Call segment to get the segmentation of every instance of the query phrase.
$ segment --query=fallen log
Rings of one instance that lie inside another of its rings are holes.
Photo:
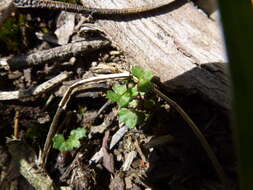
[[[168,88],[168,90],[182,90],[188,93],[200,93],[204,97],[218,105],[226,110],[230,110],[230,97],[228,94],[229,85],[228,76],[225,67],[226,59],[221,31],[219,24],[209,18],[191,2],[183,0],[176,0],[175,2],[156,10],[135,15],[113,16],[103,17],[96,20],[96,22],[104,31],[109,39],[120,49],[125,53],[130,63],[139,65],[154,72]],[[100,0],[81,0],[85,6],[100,8],[120,8],[137,7],[156,2],[152,1],[137,0],[133,1],[127,0],[116,0],[118,1],[108,0],[104,1]]]

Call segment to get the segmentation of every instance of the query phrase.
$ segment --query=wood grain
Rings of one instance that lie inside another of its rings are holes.
[[[209,19],[203,12],[199,10],[190,2],[183,0],[176,0],[176,1],[161,9],[142,14],[132,16],[100,18],[96,22],[104,31],[109,39],[118,47],[125,52],[131,64],[140,65],[154,72],[167,86],[169,90],[182,90],[188,93],[200,93],[204,97],[225,109],[230,111],[230,96],[228,95],[229,83],[224,63],[226,61],[223,42],[219,24]],[[156,1],[132,0],[83,0],[83,4],[86,6],[102,8],[124,8],[142,6]]]

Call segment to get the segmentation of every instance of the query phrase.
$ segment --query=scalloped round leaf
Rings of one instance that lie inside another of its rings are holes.
[[[73,136],[78,139],[85,137],[86,137],[86,131],[87,133],[86,129],[82,128],[77,128],[73,130],[72,130],[70,134],[72,136]]]
[[[61,134],[57,134],[53,137],[52,141],[53,139],[53,148],[60,150],[60,148],[65,141],[64,136]]]
[[[130,92],[132,97],[134,97],[138,95],[138,86],[136,85],[128,89],[129,93]]]
[[[138,84],[138,89],[142,92],[148,93],[148,92],[152,90],[153,86],[153,83],[152,85],[151,81],[144,80],[140,80]]]
[[[127,88],[126,84],[122,85],[117,84],[112,87],[112,88],[115,93],[119,95],[123,95],[127,90]]]
[[[131,72],[133,75],[134,76],[138,78],[139,79],[143,78],[144,76],[144,71],[142,67],[138,66],[134,66],[131,71]]]
[[[106,92],[108,93],[107,94],[106,97],[111,100],[111,101],[116,102],[119,100],[120,96],[120,95],[117,94],[111,90],[110,90]]]
[[[128,92],[125,93],[121,96],[117,102],[121,107],[123,107],[127,106],[132,99],[132,97],[130,93]]]
[[[119,117],[120,121],[121,121],[126,124],[126,126],[130,127],[128,128],[132,128],[136,127],[138,120],[138,116],[135,112],[125,108],[122,108],[119,112]]]
[[[71,149],[75,148],[79,148],[81,144],[80,145],[80,140],[79,139],[81,138],[77,138],[74,136],[70,136],[66,142]]]
[[[136,108],[138,105],[138,100],[133,99],[135,100],[130,101],[128,105],[128,106],[132,108]]]

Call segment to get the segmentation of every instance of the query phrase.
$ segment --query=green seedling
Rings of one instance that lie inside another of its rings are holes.
[[[137,87],[136,85],[133,87],[129,88],[125,85],[127,84],[121,85],[117,84],[112,87],[112,90],[109,90],[107,93],[107,98],[111,100],[112,101],[117,102],[119,106],[123,107],[128,106],[128,105],[133,99],[135,97],[138,95]]]
[[[138,79],[138,84],[137,82],[138,89],[140,92],[147,93],[151,91],[153,87],[151,80],[152,80],[153,76],[152,72],[148,71],[146,71],[141,67],[135,66],[137,67],[133,67],[132,72],[131,70],[132,75]]]
[[[153,76],[152,72],[146,71],[143,68],[139,67],[133,67],[131,73],[137,80],[130,79],[127,83],[128,84],[117,84],[112,87],[112,90],[107,91],[107,98],[114,102],[116,102],[121,108],[118,114],[119,116],[119,120],[124,123],[130,128],[134,128],[135,127],[142,122],[147,114],[145,114],[145,110],[139,108],[141,107],[145,107],[146,104],[150,104],[150,100],[145,100],[145,94],[151,91],[153,87],[152,84],[151,80]],[[142,104],[145,106],[140,106],[140,104]],[[144,99],[140,99],[143,98],[144,96]]]
[[[81,144],[80,143],[80,139],[87,136],[86,132],[88,132],[83,128],[79,128],[72,130],[69,137],[65,140],[64,136],[61,134],[56,134],[53,139],[53,148],[57,149],[61,152],[62,152],[74,149],[75,148],[79,148]]]

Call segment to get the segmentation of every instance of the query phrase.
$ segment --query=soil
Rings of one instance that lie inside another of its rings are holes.
[[[201,144],[187,124],[176,110],[160,98],[157,98],[156,107],[153,111],[149,120],[134,129],[128,130],[111,150],[109,146],[113,136],[120,129],[121,124],[116,113],[118,109],[116,104],[107,102],[105,95],[115,81],[107,81],[102,83],[95,83],[92,89],[79,92],[72,95],[66,110],[61,114],[58,133],[62,133],[66,138],[72,129],[79,128],[85,128],[89,133],[88,137],[81,140],[81,147],[70,151],[60,152],[55,149],[51,149],[47,162],[46,171],[57,187],[68,187],[72,189],[92,189],[100,190],[109,189],[118,190],[131,189],[138,190],[145,189],[162,190],[166,189],[177,190],[216,190],[223,189],[216,172]],[[88,54],[75,56],[64,61],[54,60],[40,65],[14,70],[0,69],[0,91],[9,91],[31,89],[61,73],[65,72],[71,74],[65,81],[39,95],[12,100],[0,101],[0,180],[1,189],[34,189],[25,178],[17,170],[13,169],[13,155],[8,148],[6,138],[14,136],[24,142],[35,151],[37,156],[42,150],[51,124],[63,95],[64,87],[84,78],[89,78],[98,74],[108,74],[126,71],[131,67],[121,51],[112,46],[106,46]],[[204,98],[199,94],[188,94],[179,90],[165,94],[178,103],[197,125],[211,146],[231,183],[231,189],[237,189],[237,160],[235,156],[230,119],[230,112],[224,110]],[[43,31],[51,38],[55,39],[54,32],[60,25],[59,12],[25,10],[17,13],[13,18],[20,22],[20,17],[26,18],[20,26],[22,45],[11,49],[1,49],[1,55],[7,57],[36,52],[60,46],[48,40],[39,40],[34,32]],[[103,32],[96,30],[86,30],[85,37],[80,36],[79,30],[72,32],[69,38],[69,42],[79,40],[104,39]],[[92,157],[103,147],[104,157],[98,161],[91,161]],[[82,16],[76,14],[74,21],[75,27]],[[108,119],[107,126],[94,132]],[[131,162],[127,165],[126,160]],[[133,159],[129,159],[132,155]]]

